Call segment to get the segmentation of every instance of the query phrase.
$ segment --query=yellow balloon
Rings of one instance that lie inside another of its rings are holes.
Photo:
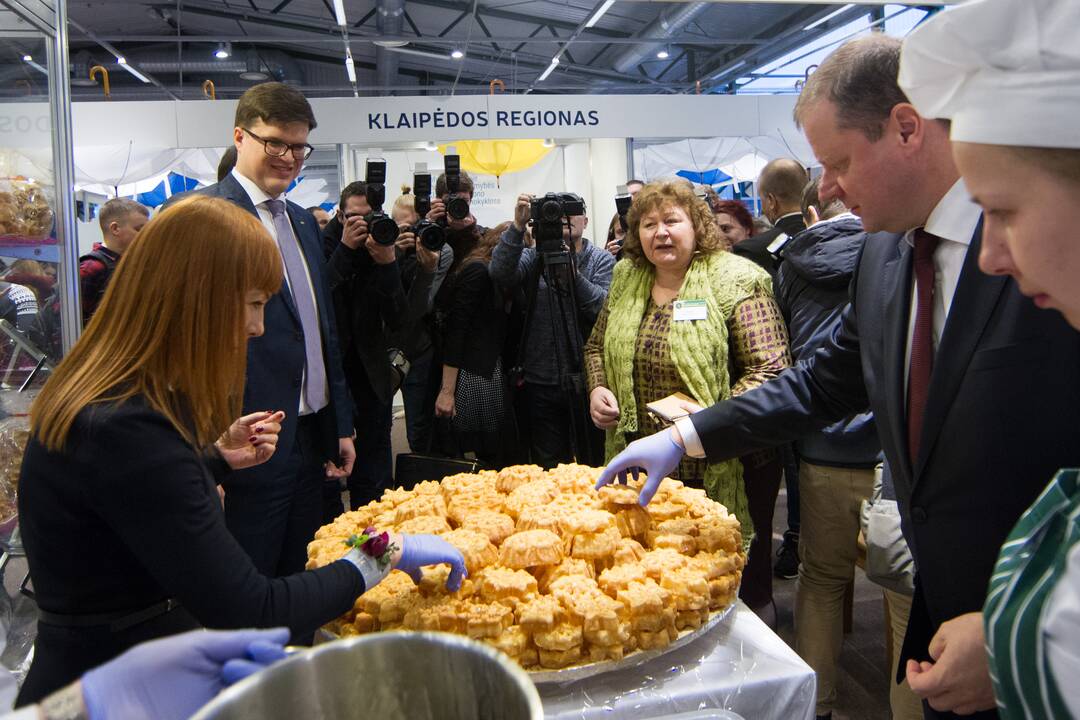
[[[445,155],[448,147],[456,147],[461,159],[461,168],[468,172],[496,176],[497,180],[501,175],[526,169],[534,165],[551,151],[551,147],[544,147],[543,140],[537,139],[531,140],[474,140],[443,144],[438,147],[439,152]]]

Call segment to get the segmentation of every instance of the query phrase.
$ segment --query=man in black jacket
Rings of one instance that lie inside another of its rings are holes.
[[[798,439],[800,520],[798,586],[795,604],[796,650],[817,673],[817,716],[831,713],[837,694],[835,670],[843,635],[843,596],[854,574],[861,502],[870,495],[881,450],[871,412],[862,412]],[[828,340],[848,299],[848,288],[866,237],[861,221],[838,202],[821,206],[817,179],[806,186],[801,204],[808,227],[788,242],[776,277],[776,297],[788,326],[793,360],[806,361]]]
[[[802,217],[801,206],[802,192],[809,178],[804,168],[798,161],[788,158],[781,158],[772,161],[765,166],[758,178],[757,187],[762,204],[762,212],[772,225],[772,229],[737,243],[732,251],[757,263],[775,277],[778,261],[788,240],[805,229],[806,225]]]
[[[357,433],[357,460],[347,483],[353,510],[378,497],[391,486],[393,470],[391,446],[392,402],[395,389],[389,359],[389,334],[400,329],[407,322],[410,303],[403,286],[395,245],[379,245],[369,238],[364,217],[372,211],[367,200],[365,182],[352,182],[342,190],[338,211],[323,231],[324,251],[328,259],[338,248],[350,262],[330,266],[328,274],[338,325],[344,371],[354,404],[354,421]],[[423,277],[430,280],[436,255],[418,246],[419,268],[411,290],[427,297],[427,289],[421,287]],[[324,516],[329,520],[341,511],[339,488],[334,481],[328,481],[324,501]],[[401,239],[414,239],[410,233],[402,233]]]

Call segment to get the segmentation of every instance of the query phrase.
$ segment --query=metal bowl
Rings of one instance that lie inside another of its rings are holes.
[[[324,644],[290,657],[226,689],[191,719],[196,720],[368,720],[375,718],[382,720],[543,720],[540,696],[524,671],[517,664],[493,648],[458,635],[437,633],[387,632],[356,637]]]

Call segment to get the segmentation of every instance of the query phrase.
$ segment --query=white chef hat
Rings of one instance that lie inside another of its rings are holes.
[[[923,117],[951,120],[952,140],[986,144],[1080,149],[1080,0],[972,0],[936,15],[917,28],[904,40],[899,75],[899,84]]]

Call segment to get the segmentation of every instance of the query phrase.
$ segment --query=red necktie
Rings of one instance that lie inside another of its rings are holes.
[[[908,386],[908,435],[910,457],[913,467],[917,461],[920,439],[933,365],[933,301],[935,276],[933,254],[941,239],[918,228],[914,234],[914,272],[916,283],[916,314],[911,346]]]

